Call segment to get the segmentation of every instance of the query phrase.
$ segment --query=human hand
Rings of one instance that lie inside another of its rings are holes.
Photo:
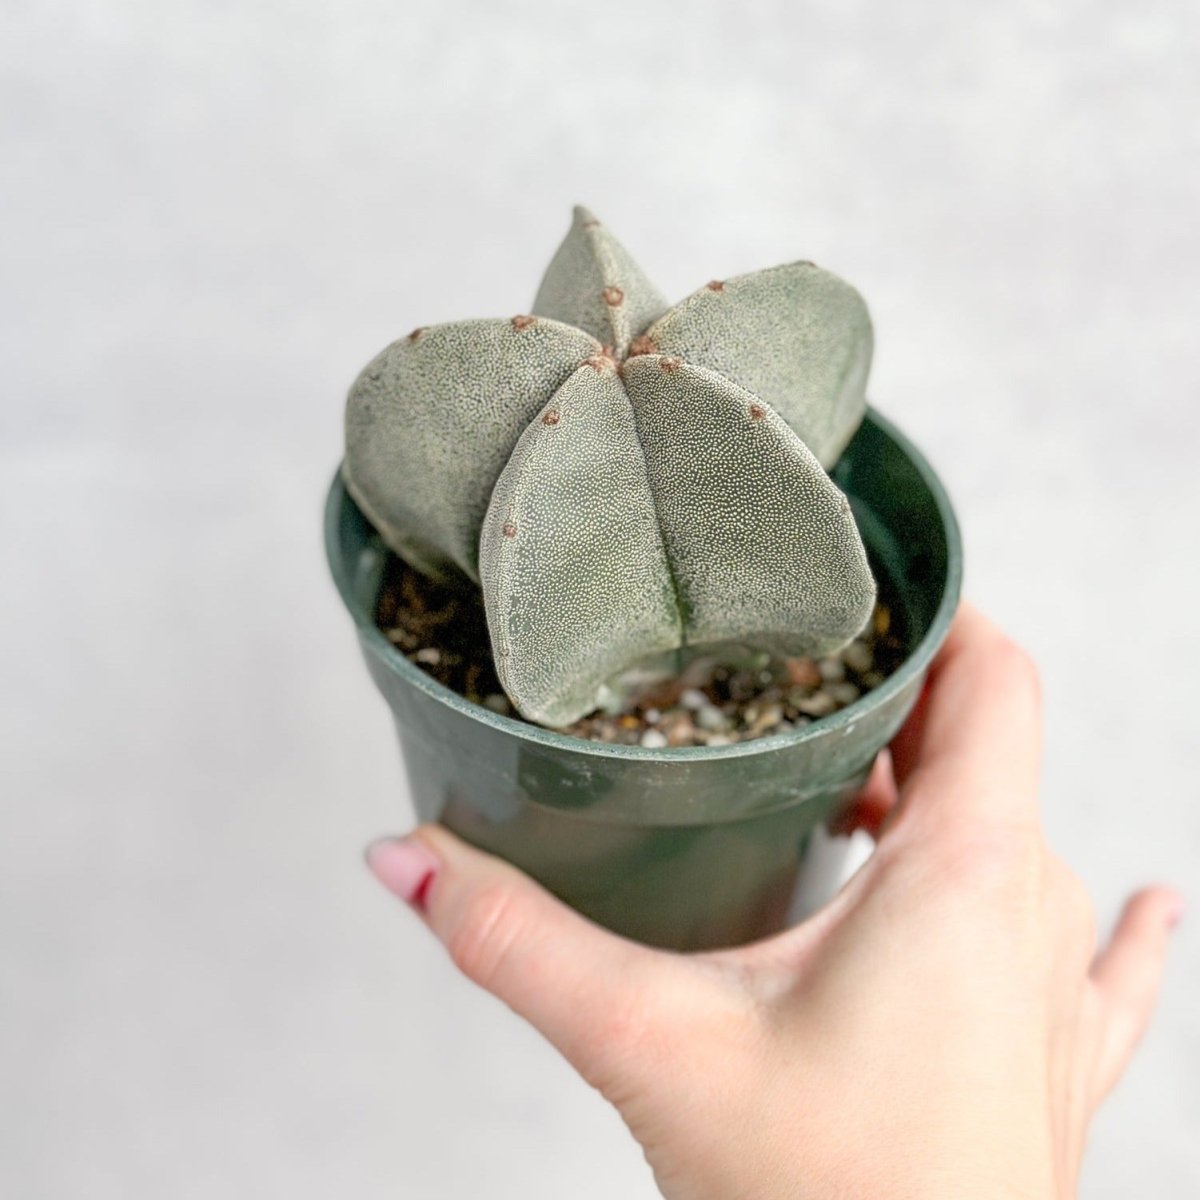
[[[1178,894],[1158,886],[1132,896],[1108,944],[1097,954],[1093,910],[1081,882],[1045,844],[1037,808],[1040,715],[1036,676],[1028,658],[979,613],[964,607],[931,671],[921,702],[875,771],[856,809],[857,821],[878,833],[876,853],[823,910],[793,929],[740,949],[684,955],[637,946],[591,924],[509,865],[468,847],[439,826],[373,844],[367,858],[379,880],[416,908],[464,973],[532,1023],[621,1113],[669,1200],[994,1197],[1054,1200],[1073,1197],[1088,1124],[1099,1103],[1120,1077],[1149,1019],[1159,986],[1169,931],[1183,912]]]

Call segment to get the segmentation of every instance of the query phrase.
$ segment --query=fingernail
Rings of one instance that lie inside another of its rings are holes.
[[[429,891],[441,863],[431,850],[422,842],[416,839],[387,837],[379,839],[369,845],[364,854],[368,868],[384,887],[404,901],[420,911],[425,911]]]
[[[1179,925],[1185,914],[1187,906],[1185,899],[1181,896],[1177,895],[1167,914],[1167,920],[1169,927],[1173,928]]]

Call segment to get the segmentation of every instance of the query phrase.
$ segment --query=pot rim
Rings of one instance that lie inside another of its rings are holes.
[[[653,748],[592,741],[493,712],[482,705],[473,703],[423,672],[388,641],[356,594],[352,582],[352,573],[341,552],[340,533],[341,514],[346,503],[354,504],[342,481],[340,469],[336,472],[326,500],[324,526],[326,554],[340,597],[353,618],[361,643],[393,672],[449,709],[500,732],[554,751],[646,762],[685,763],[716,759],[733,759],[764,753],[838,734],[849,735],[861,717],[905,688],[915,677],[926,670],[938,646],[942,643],[958,605],[962,579],[962,547],[960,530],[945,487],[922,453],[894,424],[869,405],[864,416],[900,447],[934,497],[946,540],[947,563],[945,584],[934,617],[924,635],[899,667],[876,688],[844,708],[805,727],[729,745]]]

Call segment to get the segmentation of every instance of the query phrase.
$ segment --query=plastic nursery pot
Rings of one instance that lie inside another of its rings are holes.
[[[652,749],[589,742],[495,714],[435,682],[388,642],[372,619],[388,550],[336,478],[326,509],[326,548],[335,583],[354,620],[370,673],[393,711],[416,811],[421,820],[439,820],[468,841],[519,866],[585,915],[627,936],[654,945],[687,950],[742,944],[783,927],[809,833],[860,788],[879,749],[892,738],[915,701],[926,669],[947,631],[961,589],[961,543],[947,493],[921,455],[895,427],[871,410],[832,475],[849,497],[873,564],[910,652],[897,671],[854,704],[801,730],[723,747]]]

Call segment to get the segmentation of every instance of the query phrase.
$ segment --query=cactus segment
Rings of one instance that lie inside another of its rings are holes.
[[[875,584],[849,503],[798,436],[770,405],[713,371],[684,362],[664,371],[668,359],[650,355],[629,360],[622,373],[633,405],[663,539],[686,619],[685,638],[691,646],[743,641],[784,654],[820,656],[843,646],[863,627],[874,605]]]
[[[860,424],[866,408],[865,389],[873,348],[872,328],[867,308],[858,292],[838,277],[807,262],[799,262],[710,283],[667,311],[644,334],[661,354],[675,355],[718,373],[771,404],[827,470],[833,466]]]
[[[670,650],[745,641],[783,653],[821,655],[841,646],[864,626],[874,599],[874,584],[848,503],[788,425],[762,401],[709,371],[654,354],[628,360],[619,375],[613,365],[584,364],[525,431],[495,488],[480,542],[480,572],[500,681],[523,715],[548,725],[566,725],[595,707],[602,689],[634,665]]]
[[[592,334],[618,358],[624,357],[633,338],[667,309],[667,303],[625,249],[587,209],[576,206],[571,227],[547,269],[534,302],[533,313],[577,326]]]
[[[480,539],[479,565],[497,672],[506,691],[525,717],[552,726],[566,725],[594,707],[604,682],[646,655],[673,649],[681,643],[680,618],[630,402],[611,359],[582,365],[524,431],[496,485]]]
[[[343,474],[348,490],[391,548],[424,572],[441,576],[458,570],[477,582],[478,533],[495,483],[522,431],[583,359],[600,351],[594,339],[582,331],[549,319],[520,317],[511,319],[464,321],[429,327],[392,343],[363,370],[350,391],[345,418],[346,447]]]

